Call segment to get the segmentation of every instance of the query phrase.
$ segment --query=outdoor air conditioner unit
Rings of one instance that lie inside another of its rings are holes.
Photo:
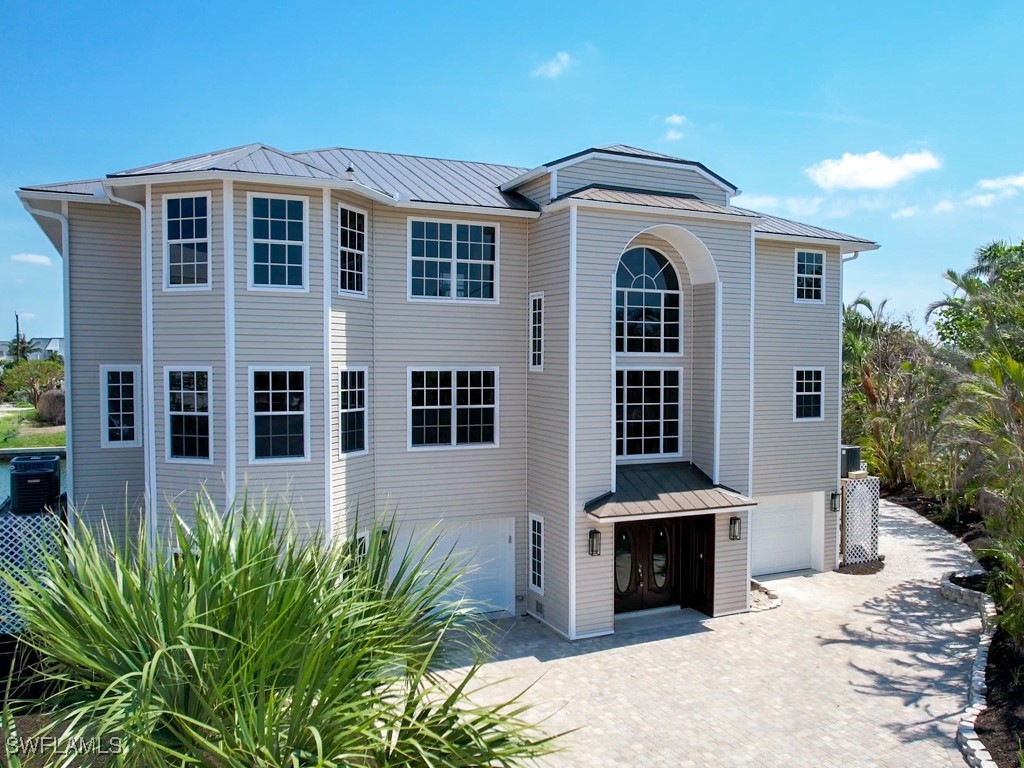
[[[851,472],[858,472],[861,467],[861,447],[854,445],[843,445],[841,449],[840,469],[842,478],[848,478]]]
[[[12,460],[10,468],[10,482],[11,512],[20,515],[38,514],[49,510],[55,512],[59,510],[60,500],[60,458],[56,456],[41,456],[37,457],[18,457]]]

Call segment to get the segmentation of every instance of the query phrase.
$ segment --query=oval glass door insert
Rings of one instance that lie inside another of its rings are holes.
[[[631,537],[627,531],[619,531],[616,536],[614,561],[616,590],[620,595],[628,592],[632,582],[633,560],[633,551]]]
[[[668,531],[665,526],[659,526],[655,531],[652,546],[652,576],[654,588],[660,591],[666,586],[668,579],[670,539]]]

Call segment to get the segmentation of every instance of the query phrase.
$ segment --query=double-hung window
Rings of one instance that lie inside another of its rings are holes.
[[[250,235],[250,288],[301,289],[306,288],[307,261],[306,257],[307,229],[307,198],[249,194]]]
[[[498,225],[420,220],[412,219],[409,226],[410,242],[410,297],[470,301],[497,301]]]
[[[631,459],[679,455],[681,451],[680,432],[681,374],[679,369],[626,369],[616,370],[616,456]]]
[[[141,445],[141,436],[139,412],[141,399],[139,388],[141,375],[139,366],[101,366],[100,377],[101,407],[101,446],[105,448],[124,447],[137,447]]]
[[[164,263],[165,287],[171,289],[210,288],[210,195],[203,195],[164,197],[165,239]]]
[[[185,369],[167,369],[166,376],[167,400],[167,459],[180,460],[210,461],[212,457],[211,442],[211,368],[189,368]]]
[[[543,596],[544,590],[544,521],[542,517],[530,513],[529,518],[529,569],[530,577],[529,586],[531,590]]]
[[[338,227],[339,257],[338,289],[340,293],[366,296],[366,287],[367,245],[366,240],[367,218],[365,212],[353,208],[339,207]]]
[[[529,371],[543,371],[544,357],[544,296],[543,292],[530,293],[530,334]]]
[[[339,376],[340,453],[345,454],[357,454],[367,452],[367,422],[366,381],[367,371],[364,367],[341,369]]]
[[[825,252],[797,250],[795,254],[795,298],[796,302],[824,303],[824,270]]]
[[[823,368],[811,368],[809,369],[794,369],[794,420],[821,420],[823,416]]]
[[[307,409],[309,368],[294,369],[278,367],[250,368],[251,410],[250,459],[254,461],[267,460],[303,460],[309,458],[309,414]]]
[[[496,445],[498,441],[497,403],[498,375],[496,368],[482,369],[437,369],[409,371],[410,403],[410,447],[446,447],[480,445]]]

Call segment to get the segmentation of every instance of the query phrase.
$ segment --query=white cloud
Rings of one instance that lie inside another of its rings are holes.
[[[774,213],[783,213],[794,216],[810,216],[819,212],[825,200],[823,197],[805,197],[795,196],[781,197],[770,195],[748,194],[744,194],[733,198],[733,203],[739,206]]]
[[[26,312],[17,312],[18,315],[21,321],[30,321],[35,319],[35,314]]]
[[[952,202],[947,200],[943,200],[935,204],[932,209],[932,213],[944,213],[949,212],[953,210],[955,206]]]
[[[686,117],[678,114],[673,114],[666,117],[664,121],[667,125],[679,126],[684,124],[688,121]]]
[[[965,205],[977,207],[990,207],[997,198],[997,195],[990,193],[987,194],[977,194],[967,198],[964,202]]]
[[[735,205],[742,207],[770,211],[779,210],[781,206],[781,199],[775,196],[744,193],[744,194],[734,197],[732,201]]]
[[[916,206],[906,206],[895,211],[891,214],[891,218],[895,219],[899,219],[915,217],[921,213],[920,207]]]
[[[535,77],[542,77],[551,79],[556,78],[563,74],[571,67],[579,63],[576,59],[571,56],[568,52],[562,51],[558,51],[552,59],[542,64],[533,71],[532,75]]]
[[[45,266],[52,266],[52,259],[48,256],[39,254],[27,253],[19,253],[10,256],[11,261],[21,263]]]
[[[804,171],[817,185],[826,190],[843,189],[883,189],[891,187],[919,173],[940,168],[941,161],[927,150],[915,153],[906,153],[897,157],[890,157],[877,150],[863,154],[844,153],[840,159],[827,159],[811,166]]]
[[[680,131],[676,129],[670,129],[665,133],[664,138],[669,141],[677,141],[683,138],[684,134]]]
[[[992,179],[983,179],[978,182],[978,186],[983,189],[1004,190],[1016,190],[1024,187],[1024,173],[1021,174],[1005,176]]]

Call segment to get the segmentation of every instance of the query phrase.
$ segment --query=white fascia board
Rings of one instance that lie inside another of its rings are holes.
[[[760,218],[698,211],[694,211],[601,201],[596,201],[566,197],[552,203],[547,204],[541,208],[544,213],[553,213],[573,205],[579,208],[590,208],[637,214],[637,213],[662,215],[677,218],[719,221],[746,226],[764,221]]]
[[[872,251],[880,248],[880,244],[864,241],[847,241],[772,233],[755,232],[755,239],[828,247],[839,247],[841,253]]]
[[[72,193],[54,192],[50,192],[42,190],[17,190],[16,194],[24,206],[29,200],[90,203],[103,204],[112,204],[110,200],[105,197],[100,197],[93,195]]]
[[[503,192],[509,191],[538,177],[546,173],[550,173],[552,169],[546,166],[539,166],[531,170],[500,185],[499,190]]]
[[[218,180],[228,179],[237,182],[311,188],[325,188],[353,192],[388,205],[396,205],[398,201],[398,193],[387,194],[358,183],[335,179],[304,178],[271,174],[252,173],[232,171],[192,171],[188,172],[109,177],[101,182],[104,189],[136,185]]]
[[[466,213],[480,214],[490,216],[514,217],[535,219],[540,217],[541,211],[534,211],[483,206],[476,206],[442,203],[410,201],[401,201],[394,204],[397,208],[437,211],[443,211],[451,214]]]

